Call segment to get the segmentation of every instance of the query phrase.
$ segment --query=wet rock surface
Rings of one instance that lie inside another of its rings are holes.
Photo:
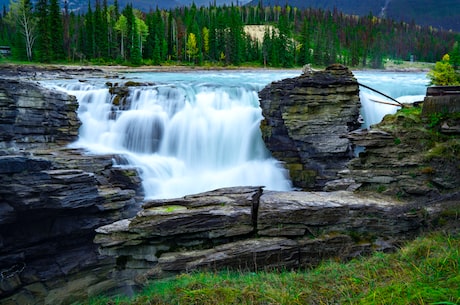
[[[113,167],[113,160],[123,157],[110,155],[91,155],[64,146],[76,139],[79,123],[75,114],[77,104],[74,98],[29,83],[10,79],[0,80],[0,304],[68,304],[104,292],[140,286],[147,281],[194,270],[215,270],[233,268],[238,270],[283,269],[311,267],[328,258],[345,260],[374,251],[393,251],[403,242],[453,215],[457,218],[460,201],[456,128],[459,117],[425,117],[399,114],[387,117],[382,124],[369,130],[347,134],[357,126],[357,83],[349,71],[338,65],[318,75],[312,72],[282,84],[274,84],[263,93],[266,110],[277,117],[265,118],[262,128],[265,139],[271,140],[273,154],[284,161],[302,188],[359,189],[358,195],[347,191],[325,192],[271,192],[259,187],[227,188],[176,199],[148,201],[139,209],[143,196],[136,169]],[[351,156],[351,141],[367,149],[346,167]],[[329,120],[339,122],[337,127],[323,125]],[[400,200],[406,196],[415,200],[409,204]],[[314,102],[305,106],[306,95]],[[376,193],[388,194],[393,197],[379,197]]]
[[[92,67],[73,66],[64,66],[42,65],[37,66],[31,65],[0,64],[1,78],[28,80],[53,79],[68,79],[72,78],[103,77],[107,76],[109,74],[101,69]]]
[[[376,192],[406,200],[419,200],[424,201],[428,198],[435,198],[460,191],[460,140],[453,126],[460,126],[460,112],[447,113],[437,112],[430,115],[423,114],[426,102],[431,110],[434,97],[427,98],[422,106],[407,107],[393,115],[388,115],[378,124],[374,125],[368,130],[355,131],[349,134],[350,139],[358,146],[364,147],[364,152],[360,153],[358,158],[354,159],[349,163],[348,168],[340,172],[339,176],[345,179],[349,179],[360,185],[359,190],[364,191]],[[440,97],[443,101],[445,97]]]
[[[0,149],[27,149],[41,147],[49,143],[62,144],[69,143],[77,137],[80,124],[76,111],[78,104],[75,98],[66,94],[52,90],[45,89],[34,83],[30,82],[21,82],[17,80],[4,79],[0,79]]]
[[[117,288],[119,284],[109,276],[112,271],[114,259],[100,255],[93,241],[96,228],[133,215],[143,197],[140,180],[135,169],[114,168],[112,159],[116,156],[91,156],[80,150],[65,148],[66,144],[76,140],[80,123],[75,112],[78,106],[74,97],[41,87],[34,83],[0,78],[0,272],[0,304],[63,304],[84,299],[91,295]]]
[[[213,270],[230,269],[239,270],[284,269],[308,267],[318,264],[322,259],[331,258],[345,260],[374,251],[393,251],[403,242],[416,236],[427,227],[431,220],[437,217],[445,204],[459,206],[458,195],[449,202],[431,203],[431,209],[427,209],[425,205],[406,204],[386,198],[362,196],[345,191],[335,192],[281,192],[265,191],[260,187],[234,187],[176,199],[147,202],[135,217],[123,220],[98,228],[95,242],[99,244],[102,253],[116,258],[117,277],[128,285],[142,285],[146,280],[165,277],[194,270]]]
[[[358,120],[360,104],[358,84],[351,71],[341,65],[332,65],[325,70],[305,73],[301,76],[272,83],[262,90],[259,94],[262,111],[264,118],[261,124],[262,135],[267,147],[275,158],[283,162],[289,171],[294,186],[306,190],[322,190],[326,182],[337,179],[337,174],[353,156],[352,144],[347,137],[347,133],[360,127]]]

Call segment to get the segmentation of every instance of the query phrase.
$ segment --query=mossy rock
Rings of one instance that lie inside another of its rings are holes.
[[[126,87],[135,87],[146,86],[150,86],[154,85],[154,83],[142,82],[131,81],[127,81],[124,85]]]

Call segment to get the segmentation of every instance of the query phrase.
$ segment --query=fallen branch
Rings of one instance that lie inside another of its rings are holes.
[[[375,102],[383,103],[395,106],[405,107],[406,106],[402,103],[393,98],[392,97],[385,94],[375,89],[363,84],[359,83],[358,84],[358,85],[368,89],[377,93],[397,103],[399,105],[397,105],[390,103],[382,102],[374,100],[371,100]]]
[[[369,97],[369,100],[377,103],[389,105],[399,107],[402,105],[398,104],[397,104],[389,102],[382,101],[371,99]]]

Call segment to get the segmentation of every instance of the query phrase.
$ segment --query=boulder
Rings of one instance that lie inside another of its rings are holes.
[[[310,71],[294,78],[273,82],[262,90],[259,94],[262,111],[264,119],[261,124],[262,135],[267,147],[275,158],[283,162],[288,170],[294,186],[306,190],[322,190],[326,183],[337,178],[337,174],[353,156],[353,149],[350,140],[346,138],[349,132],[360,127],[359,118],[360,101],[358,83],[349,69],[341,65],[333,65],[322,71]]]
[[[96,246],[93,242],[96,228],[133,215],[140,205],[139,200],[143,197],[139,177],[128,173],[123,179],[131,178],[131,185],[138,185],[135,189],[113,186],[122,184],[116,178],[120,176],[120,169],[113,169],[111,161],[112,156],[93,156],[67,149],[61,150],[55,149],[47,154],[41,150],[39,157],[19,155],[5,155],[0,157],[1,168],[0,179],[1,188],[0,193],[1,202],[0,215],[0,269],[2,276],[0,287],[0,300],[10,304],[64,304],[96,294],[119,288],[119,282],[109,277],[115,262],[111,258],[100,255]],[[97,164],[98,159],[103,161],[90,172],[88,164]]]
[[[100,255],[93,241],[96,228],[134,215],[139,208],[143,195],[140,179],[136,170],[113,167],[113,155],[93,156],[79,150],[63,147],[76,139],[80,124],[75,112],[78,105],[74,97],[41,87],[34,83],[15,80],[0,79],[0,273],[0,304],[66,304],[121,287],[110,274],[115,263],[113,258]]]
[[[78,130],[81,124],[77,116],[76,111],[78,107],[78,103],[74,97],[61,92],[44,88],[35,83],[8,79],[0,79],[0,149],[27,149],[41,147],[51,144],[63,145],[75,141],[78,135]]]

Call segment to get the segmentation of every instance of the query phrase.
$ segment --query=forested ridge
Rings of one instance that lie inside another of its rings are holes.
[[[299,8],[310,8],[310,7],[333,10],[335,8],[344,13],[361,16],[366,15],[370,12],[375,15],[381,17],[385,16],[391,18],[408,22],[413,21],[418,24],[440,28],[447,30],[451,29],[460,33],[460,1],[456,0],[369,0],[365,1],[359,0],[349,0],[343,1],[337,0],[252,0],[248,5],[256,5],[261,1],[265,5],[273,6],[274,5],[286,5],[295,6]]]
[[[289,6],[217,6],[199,7],[195,5],[166,10],[157,8],[146,12],[139,11],[130,4],[122,8],[116,2],[97,1],[93,7],[89,2],[86,13],[71,12],[65,4],[61,11],[59,0],[38,0],[34,6],[29,0],[14,0],[8,10],[4,9],[0,17],[0,45],[11,46],[13,59],[40,62],[65,62],[107,64],[128,64],[137,65],[146,64],[241,65],[245,64],[278,67],[300,66],[309,63],[320,67],[336,62],[355,67],[359,66],[381,68],[385,59],[406,60],[412,56],[419,61],[435,62],[450,50],[459,38],[458,33],[387,19],[382,19],[372,15],[361,17],[344,14],[336,10],[308,9],[299,9]],[[265,25],[263,38],[258,39],[245,30],[245,25]]]

